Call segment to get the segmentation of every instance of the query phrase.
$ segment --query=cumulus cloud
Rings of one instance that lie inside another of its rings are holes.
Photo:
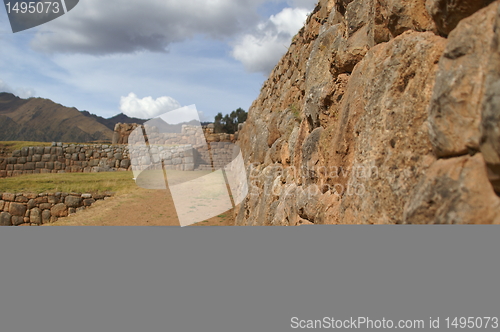
[[[27,98],[34,97],[35,95],[35,90],[31,88],[22,88],[24,87],[17,88],[13,88],[8,84],[2,80],[0,78],[0,92],[6,92],[11,93],[21,98]]]
[[[236,42],[231,53],[234,58],[242,62],[247,70],[251,72],[262,72],[267,75],[275,66],[283,54],[285,54],[291,42],[293,36],[302,28],[311,9],[301,8],[285,8],[279,13],[270,17],[267,22],[260,23],[252,34],[245,34]]]
[[[144,50],[158,52],[163,52],[170,43],[186,40],[198,34],[202,34],[217,38],[224,38],[233,36],[253,25],[258,18],[256,8],[266,0],[186,0],[182,1],[174,0],[152,0],[130,1],[125,2],[121,0],[86,0],[80,2],[72,11],[65,15],[40,27],[32,42],[32,47],[37,50],[49,53],[81,53],[99,55],[118,53],[129,53]]]
[[[140,99],[134,93],[130,93],[128,96],[124,97],[122,95],[120,102],[120,108],[123,113],[128,116],[143,119],[150,119],[171,111],[175,110],[180,108],[181,106],[175,99],[166,96],[160,97],[155,100],[151,97],[147,97]]]

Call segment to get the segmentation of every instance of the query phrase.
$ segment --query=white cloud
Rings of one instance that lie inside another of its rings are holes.
[[[151,97],[146,97],[140,100],[134,93],[130,93],[127,97],[121,97],[120,104],[120,108],[123,113],[128,116],[137,118],[146,119],[150,119],[171,111],[176,110],[182,106],[175,99],[166,96],[160,97],[155,100]]]
[[[183,41],[200,33],[215,38],[224,38],[233,36],[251,27],[258,18],[256,8],[266,0],[146,0],[136,1],[110,0],[86,0],[81,2],[67,14],[55,20],[42,25],[32,42],[32,46],[37,50],[49,53],[81,53],[99,55],[118,53],[129,53],[146,50],[156,52],[164,52],[170,43]]]
[[[11,93],[21,98],[29,98],[35,96],[35,90],[31,88],[22,88],[24,87],[17,88],[13,88],[8,84],[2,80],[0,78],[0,92],[6,92]]]
[[[276,15],[272,15],[267,22],[259,23],[254,33],[245,35],[240,38],[233,47],[232,56],[243,63],[246,69],[251,72],[261,72],[268,74],[275,66],[283,54],[285,54],[291,42],[292,38],[303,26],[310,10],[303,8],[286,8]]]

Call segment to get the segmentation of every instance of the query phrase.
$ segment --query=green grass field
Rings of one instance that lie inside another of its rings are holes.
[[[53,143],[45,142],[39,142],[19,141],[0,141],[0,147],[5,148],[7,151],[11,152],[17,150],[19,150],[25,147],[34,147],[47,146],[51,146],[52,144]]]
[[[137,187],[133,178],[132,172],[107,172],[103,173],[74,173],[52,174],[36,174],[0,179],[0,192],[20,193],[23,192],[45,193],[64,192],[99,193],[107,191],[119,193],[124,193],[132,191]]]

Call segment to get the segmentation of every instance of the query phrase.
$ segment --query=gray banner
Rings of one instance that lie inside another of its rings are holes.
[[[498,285],[500,261],[500,228],[484,226],[313,226],[290,228],[239,227],[135,228],[2,228],[0,235],[1,268],[0,299],[1,331],[51,331],[121,331],[229,332],[240,331],[296,331],[309,326],[331,330],[328,325],[339,321],[351,329],[367,330],[366,326],[352,326],[351,319],[363,318],[374,327],[392,321],[395,326],[401,321],[417,326],[421,320],[426,331],[439,317],[439,329],[447,330],[446,317],[459,318],[456,322],[460,328],[460,317],[473,318],[475,324],[486,324],[486,317],[500,317],[500,289]],[[494,320],[490,319],[488,330],[493,330]]]

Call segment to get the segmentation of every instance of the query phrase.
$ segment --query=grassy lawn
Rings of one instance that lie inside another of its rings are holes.
[[[41,193],[48,192],[70,192],[93,193],[109,191],[120,193],[125,193],[130,192],[137,187],[134,181],[132,172],[105,172],[101,173],[74,173],[52,174],[40,174],[24,175],[16,177],[0,179],[0,192],[8,192],[12,193],[29,192]]]
[[[10,152],[17,150],[19,150],[25,147],[34,147],[47,146],[51,146],[52,144],[53,143],[45,142],[39,142],[19,141],[0,141],[0,147],[5,149]]]
[[[133,179],[133,172],[103,172],[101,173],[73,173],[51,174],[31,174],[14,177],[4,178],[0,178],[0,192],[8,192],[12,193],[31,192],[41,193],[48,192],[71,192],[94,193],[108,191],[119,193],[127,193],[132,191],[138,187]],[[146,171],[141,174],[141,183],[150,189],[163,189],[165,184],[163,176],[163,171]],[[211,173],[209,171],[191,172],[174,171],[169,170],[169,179],[175,181],[171,181],[170,186],[177,182],[185,182]],[[160,185],[160,187],[156,188],[154,184]]]
[[[0,141],[0,148],[2,148],[6,150],[6,151],[10,153],[16,150],[19,150],[25,147],[31,147],[52,146],[52,142],[41,142],[19,141]],[[65,144],[69,144],[67,145],[76,144],[90,145],[97,144],[102,144],[113,145],[109,142],[101,141],[103,142],[76,143],[62,143]]]

